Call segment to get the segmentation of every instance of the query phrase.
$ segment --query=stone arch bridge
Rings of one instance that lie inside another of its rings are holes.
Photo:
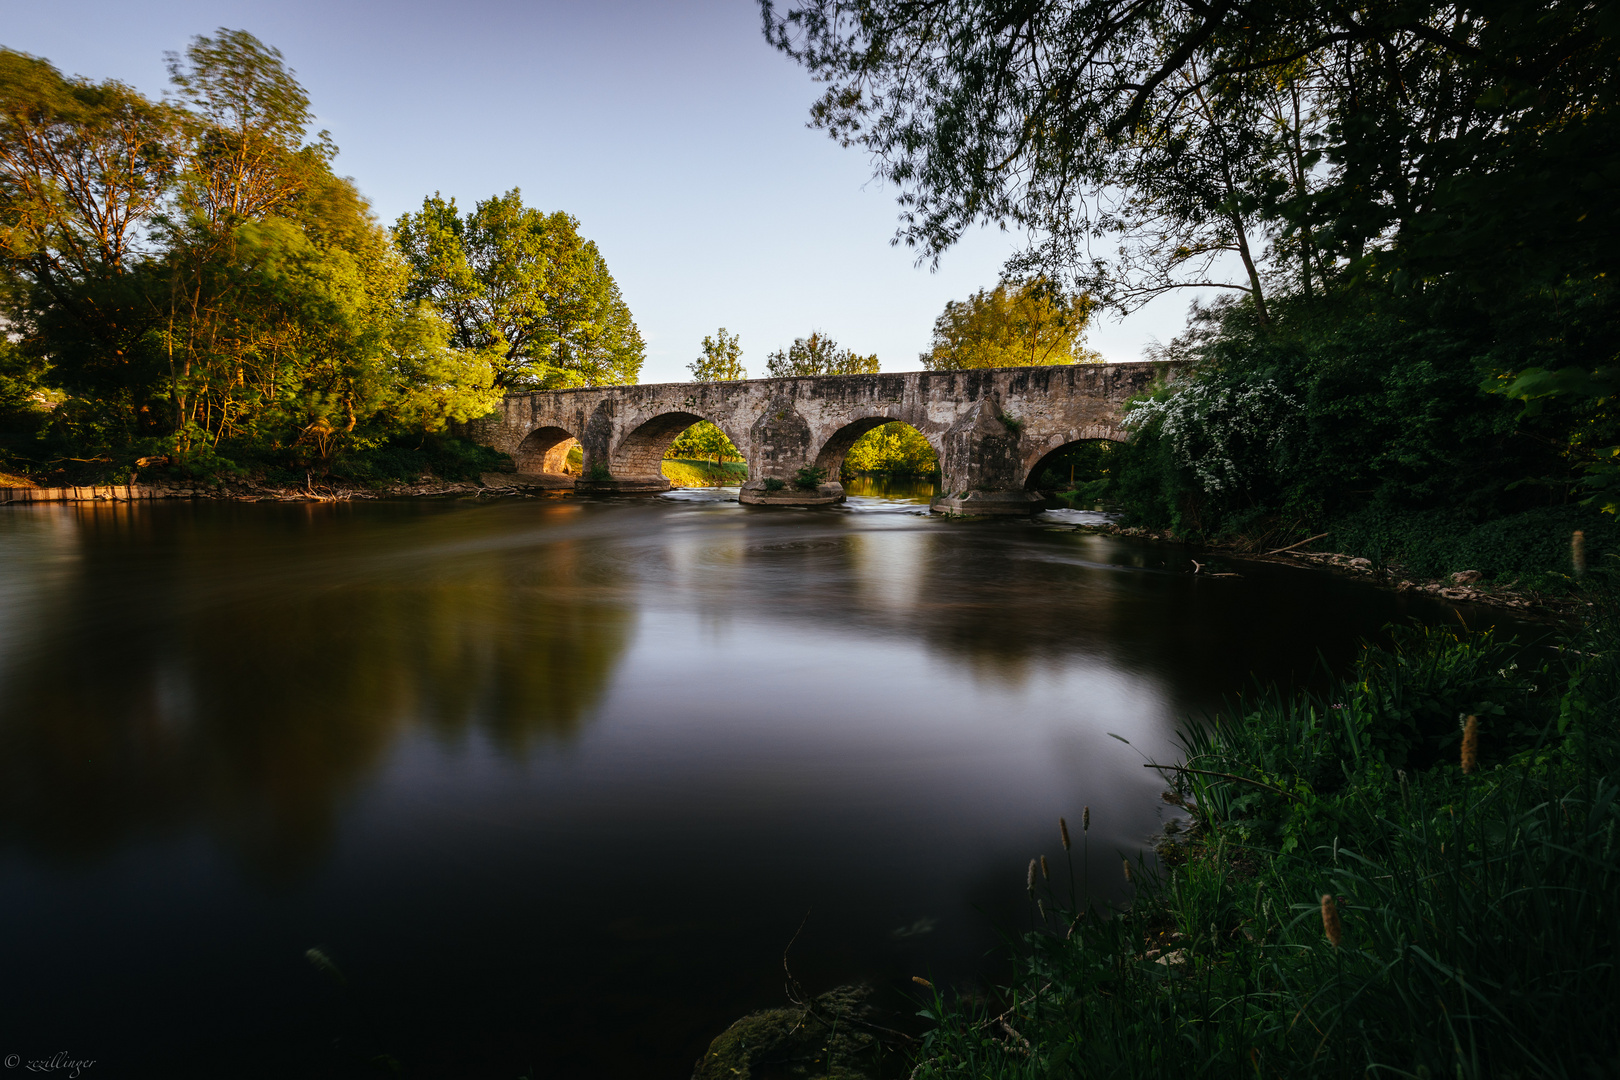
[[[521,472],[537,485],[597,493],[665,491],[670,487],[659,468],[667,447],[688,426],[706,420],[722,429],[745,457],[749,471],[740,501],[753,504],[817,505],[841,501],[845,494],[838,478],[845,454],[859,437],[885,423],[900,420],[919,430],[939,455],[943,479],[935,510],[975,514],[1029,513],[1040,500],[1029,490],[1049,459],[1073,443],[1090,439],[1122,440],[1121,407],[1125,400],[1174,375],[1175,364],[1122,363],[618,386],[509,394],[492,415],[468,425],[468,436],[513,455]],[[564,460],[576,440],[583,449],[583,475],[566,476]],[[821,483],[805,488],[803,469],[821,469]]]

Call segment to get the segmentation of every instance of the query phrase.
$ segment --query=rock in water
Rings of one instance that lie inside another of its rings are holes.
[[[874,1035],[848,1021],[866,1020],[873,1010],[865,1003],[872,990],[864,986],[845,986],[818,996],[808,1006],[765,1010],[743,1017],[714,1039],[694,1070],[692,1080],[805,1080],[879,1080],[886,1060],[892,1070],[900,1065],[901,1055],[885,1049]]]

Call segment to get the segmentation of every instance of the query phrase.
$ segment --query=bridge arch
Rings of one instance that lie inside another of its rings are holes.
[[[513,454],[519,474],[542,474],[560,477],[567,475],[566,460],[569,452],[578,442],[577,437],[561,426],[542,426],[528,433],[518,444]]]
[[[1053,471],[1086,447],[1100,443],[1112,446],[1126,441],[1126,434],[1115,424],[1095,424],[1074,433],[1075,437],[1060,441],[1061,435],[1049,440],[1045,448],[1037,448],[1027,455],[1023,486],[1026,491],[1042,490],[1048,486],[1043,479],[1047,471]]]
[[[662,466],[665,453],[680,434],[695,424],[705,422],[713,423],[739,448],[743,446],[726,424],[717,419],[687,411],[672,411],[653,416],[624,434],[612,449],[609,462],[610,470],[615,479],[663,479]]]
[[[904,424],[922,436],[933,450],[937,460],[941,455],[941,441],[937,433],[932,435],[906,418],[886,415],[867,416],[852,421],[837,429],[824,440],[814,459],[815,467],[822,469],[829,480],[837,480],[841,473],[844,462],[849,452],[860,439],[881,427],[894,423]]]

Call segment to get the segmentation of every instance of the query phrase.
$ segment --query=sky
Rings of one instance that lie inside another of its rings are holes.
[[[1005,257],[1024,246],[1025,237],[992,227],[970,233],[932,269],[892,242],[897,224],[896,189],[874,178],[870,158],[805,125],[819,87],[803,69],[765,44],[756,0],[467,0],[454,4],[403,0],[0,0],[0,45],[48,59],[66,74],[119,79],[155,98],[168,87],[163,54],[220,27],[246,30],[283,52],[340,150],[336,171],[353,177],[383,222],[391,222],[437,191],[464,207],[517,186],[529,206],[572,213],[604,255],[648,344],[641,382],[683,381],[704,337],[722,326],[740,336],[749,373],[763,376],[766,354],[818,329],[859,354],[877,353],[885,371],[916,370],[944,304],[996,284]],[[1172,293],[1123,321],[1097,319],[1086,342],[1112,361],[1139,360],[1144,346],[1176,335],[1192,296]]]

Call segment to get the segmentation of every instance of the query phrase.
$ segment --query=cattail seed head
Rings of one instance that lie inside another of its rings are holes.
[[[1039,859],[1040,867],[1042,878],[1049,881],[1050,877],[1048,862],[1043,854]]]
[[[1083,809],[1082,822],[1082,831],[1085,832],[1089,831],[1089,806],[1085,806]]]
[[[1469,715],[1466,721],[1463,732],[1460,755],[1461,770],[1465,774],[1470,774],[1475,770],[1477,763],[1478,739],[1478,718],[1474,715]]]
[[[1132,871],[1130,863],[1128,859],[1123,860],[1123,869],[1124,877],[1128,884],[1134,884]]]
[[[1037,869],[1037,859],[1031,859],[1028,867],[1026,881],[1026,887],[1029,892],[1033,893]]]
[[[1340,946],[1342,939],[1342,925],[1335,898],[1330,894],[1323,894],[1321,898],[1321,910],[1324,932],[1330,944],[1336,948]]]
[[[933,989],[933,984],[925,978],[918,976],[913,976],[911,981],[927,989]]]
[[[1071,848],[1069,833],[1065,819],[1060,816],[1060,834],[1063,848],[1067,851]]]

